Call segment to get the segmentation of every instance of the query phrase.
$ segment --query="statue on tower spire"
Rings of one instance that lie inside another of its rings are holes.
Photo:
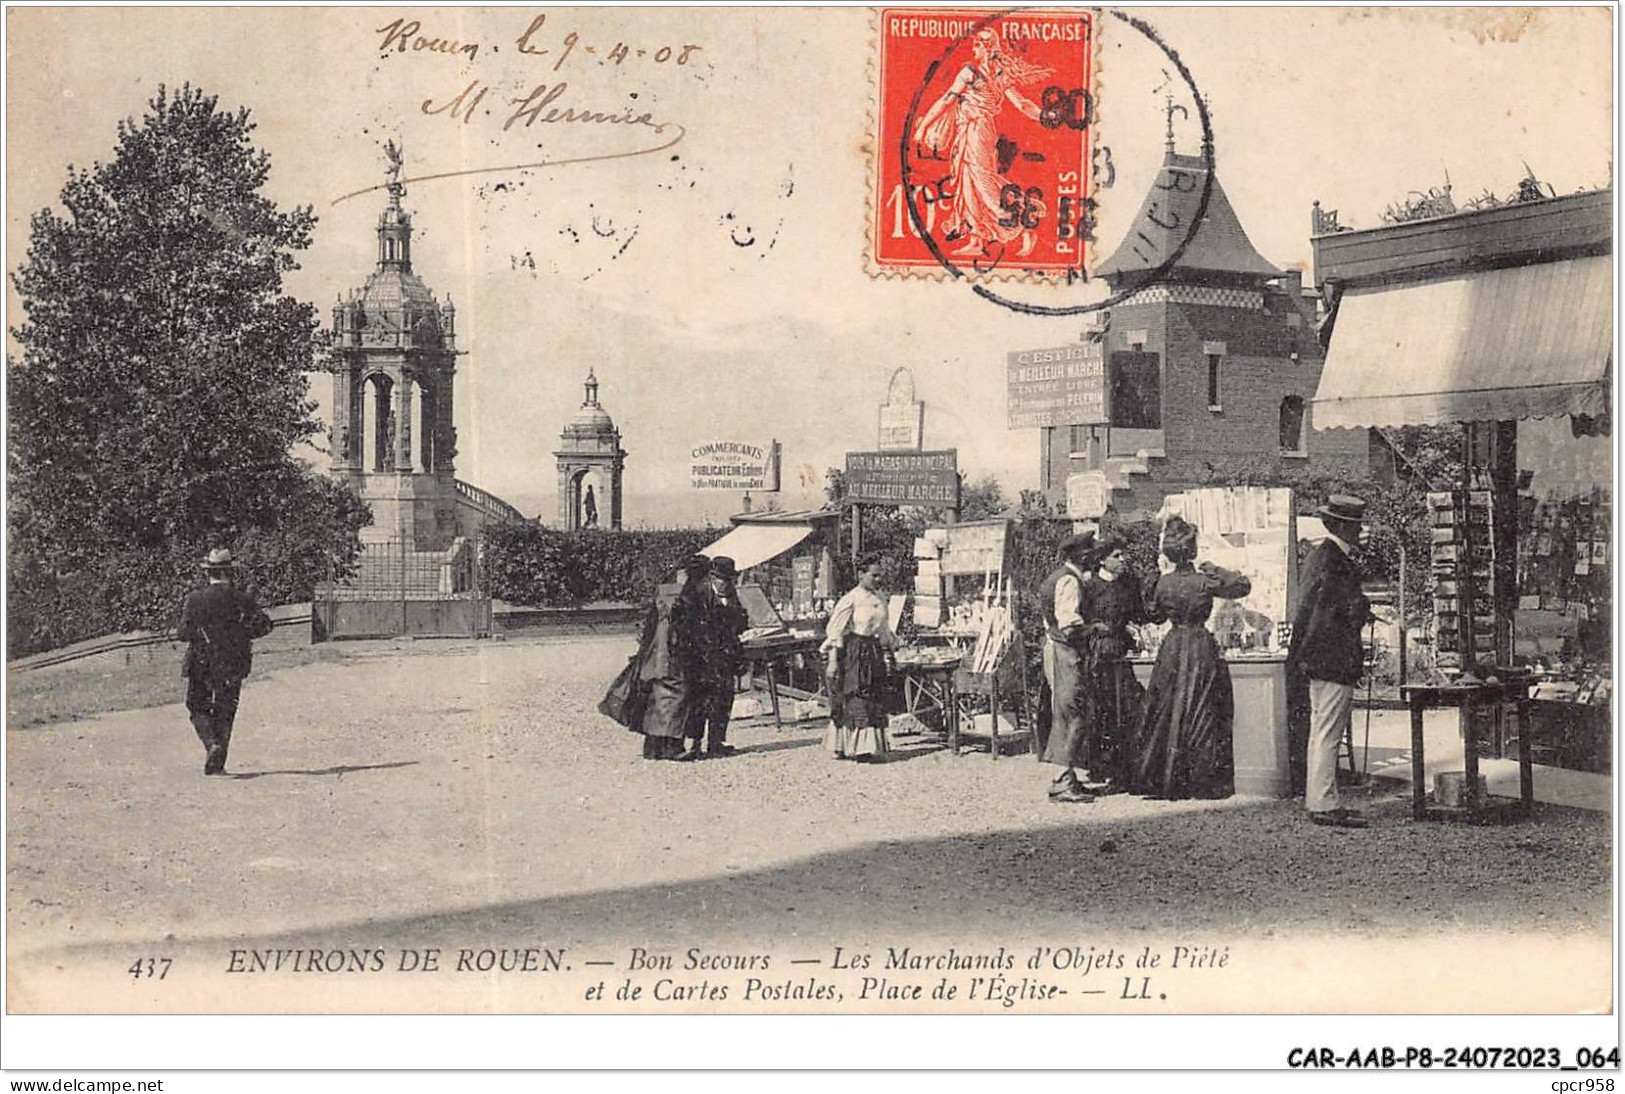
[[[388,177],[387,189],[392,198],[398,200],[405,192],[404,185],[399,181],[404,165],[404,161],[402,147],[392,139],[388,139],[383,150],[388,164],[386,170]]]

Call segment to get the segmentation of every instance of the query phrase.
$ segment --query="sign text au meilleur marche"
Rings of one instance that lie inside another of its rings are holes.
[[[847,452],[846,473],[847,500],[860,503],[892,505],[935,505],[957,507],[959,503],[959,480],[956,449],[938,451],[912,452]]]
[[[1008,424],[1010,429],[1021,429],[1107,423],[1104,362],[1101,343],[1087,342],[1046,349],[1017,351],[1008,354]]]

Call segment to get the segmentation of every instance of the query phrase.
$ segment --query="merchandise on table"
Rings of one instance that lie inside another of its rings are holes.
[[[1290,613],[1297,566],[1297,520],[1290,488],[1231,487],[1196,490],[1164,498],[1164,509],[1198,526],[1198,558],[1247,576],[1252,586],[1246,597],[1217,601],[1208,625],[1225,659],[1267,659],[1283,656],[1290,639]],[[1147,624],[1133,627],[1142,655],[1154,658],[1169,629],[1169,624]]]

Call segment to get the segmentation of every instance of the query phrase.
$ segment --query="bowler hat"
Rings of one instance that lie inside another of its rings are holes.
[[[235,564],[230,551],[226,548],[215,548],[210,550],[202,564],[203,569],[211,570],[231,569]]]
[[[735,562],[732,558],[725,556],[717,556],[710,561],[710,572],[716,576],[733,579],[737,573]]]
[[[699,576],[708,573],[711,567],[711,560],[703,554],[696,554],[691,556],[684,562],[683,567],[684,572],[692,576]]]
[[[1329,519],[1359,524],[1365,520],[1366,501],[1353,495],[1333,494],[1328,499],[1327,504],[1317,509],[1317,515],[1324,519]]]
[[[1059,549],[1063,558],[1073,558],[1079,555],[1087,555],[1093,553],[1097,547],[1096,537],[1094,531],[1087,531],[1069,535],[1061,542]]]

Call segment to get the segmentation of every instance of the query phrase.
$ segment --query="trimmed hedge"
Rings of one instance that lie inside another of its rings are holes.
[[[484,565],[485,587],[489,595],[513,604],[534,607],[570,607],[597,601],[640,604],[652,600],[656,587],[689,556],[703,549],[722,534],[718,529],[686,529],[643,531],[582,530],[570,533],[525,523],[506,523],[485,528]]]
[[[367,508],[348,487],[313,476],[303,476],[285,509],[270,520],[240,532],[229,529],[209,538],[175,539],[157,546],[133,547],[85,559],[66,560],[58,553],[39,549],[27,536],[13,535],[8,560],[7,657],[15,658],[96,637],[139,629],[161,631],[176,627],[183,598],[206,581],[200,563],[211,547],[228,546],[241,566],[239,578],[264,607],[311,600],[318,582],[352,572],[359,550],[358,530],[371,520]]]

